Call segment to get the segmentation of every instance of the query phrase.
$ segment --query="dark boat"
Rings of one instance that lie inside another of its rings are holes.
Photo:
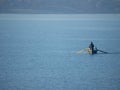
[[[88,54],[93,55],[93,54],[97,54],[97,50],[98,52],[97,48],[95,48],[92,50],[89,48],[86,49],[86,50]]]
[[[98,51],[105,54],[108,54],[108,52],[103,51],[96,48],[95,47],[92,51],[90,48],[87,48],[86,50],[88,54],[93,55],[93,54],[97,54]]]
[[[102,53],[107,54],[109,53],[98,49],[95,47],[94,48],[92,51],[90,48],[87,48],[83,50],[78,51],[75,53],[80,54],[86,52],[91,55],[96,54],[99,52]]]

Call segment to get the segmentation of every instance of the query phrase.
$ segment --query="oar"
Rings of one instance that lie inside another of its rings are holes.
[[[99,51],[103,53],[107,54],[109,53],[98,49],[96,50]]]

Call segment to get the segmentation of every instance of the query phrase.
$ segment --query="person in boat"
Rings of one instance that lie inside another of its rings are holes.
[[[92,50],[94,50],[94,45],[92,41],[89,46],[90,50],[94,51]]]

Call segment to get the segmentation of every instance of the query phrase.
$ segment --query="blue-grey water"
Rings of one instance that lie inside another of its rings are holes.
[[[120,14],[115,14],[105,15],[94,14],[68,15],[51,15],[47,14],[43,15],[35,14],[28,15],[22,14],[1,14],[0,17],[0,90],[120,90]],[[91,40],[93,41],[96,47],[100,49],[111,53],[109,54],[102,54],[90,55],[86,54],[88,53],[76,54],[76,51],[87,48]]]

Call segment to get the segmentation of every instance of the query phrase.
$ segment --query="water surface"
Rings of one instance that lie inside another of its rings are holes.
[[[43,15],[39,14],[28,14],[30,15],[22,14],[1,14],[0,17],[0,76],[0,89],[3,90],[120,90],[120,59],[119,61],[120,55],[120,14],[108,14],[110,15],[105,14],[101,15],[97,14],[65,15],[52,15],[47,14]],[[105,54],[89,55],[85,53],[78,55],[76,51],[87,48],[91,40],[93,41],[98,48],[105,51],[112,53],[113,54]]]

